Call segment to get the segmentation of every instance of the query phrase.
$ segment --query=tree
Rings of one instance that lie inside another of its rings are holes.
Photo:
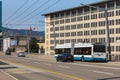
[[[32,37],[29,43],[30,52],[34,53],[38,53],[39,47],[39,45],[37,43],[37,39],[34,37]]]

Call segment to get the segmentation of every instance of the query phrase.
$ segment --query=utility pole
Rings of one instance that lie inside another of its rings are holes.
[[[89,5],[85,5],[81,3],[81,5],[82,5],[92,8],[104,10],[105,15],[105,19],[106,31],[106,53],[108,53],[108,57],[111,62],[111,53],[110,40],[109,29],[108,16],[108,10],[106,9],[93,6]]]
[[[40,21],[38,22],[40,22],[49,24],[53,26],[53,30],[54,38],[54,50],[56,47],[56,38],[55,29],[55,25],[48,22]]]

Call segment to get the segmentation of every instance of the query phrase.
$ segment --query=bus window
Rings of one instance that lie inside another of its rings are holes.
[[[85,55],[91,55],[91,49],[93,48],[90,47],[86,47],[88,48],[82,48],[82,54]]]
[[[94,45],[94,52],[105,52],[105,45]]]
[[[60,54],[62,51],[62,49],[55,49],[55,54]]]

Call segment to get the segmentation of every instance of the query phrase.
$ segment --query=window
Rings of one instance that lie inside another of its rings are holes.
[[[89,14],[90,12],[90,8],[89,7],[85,7],[84,10],[84,14]]]
[[[70,19],[65,19],[66,24],[67,23],[70,23]]]
[[[110,11],[112,12],[108,12],[108,17],[110,17],[114,16],[114,11]]]
[[[70,11],[66,11],[66,17],[70,16]]]
[[[105,21],[100,21],[99,24],[99,28],[101,26],[105,26]]]
[[[64,40],[60,40],[60,44],[64,44]]]
[[[55,15],[55,19],[58,19],[59,18],[59,14],[57,12]]]
[[[120,50],[120,46],[116,46],[116,52],[119,52]]]
[[[120,0],[116,0],[116,8],[119,9],[120,7]]]
[[[104,35],[105,34],[105,30],[103,29],[101,30],[99,30],[99,35]]]
[[[105,7],[105,4],[101,4],[97,7],[99,7],[99,12],[104,11]]]
[[[91,33],[91,35],[97,35],[97,30],[92,30]]]
[[[78,33],[77,31],[77,36],[83,36],[83,31],[79,31]]]
[[[112,2],[108,2],[107,5],[107,9],[110,10],[114,9],[114,1],[110,1]]]
[[[114,51],[114,46],[111,46],[111,51]]]
[[[71,25],[71,29],[76,29],[76,25]]]
[[[111,43],[114,42],[114,37],[111,37],[110,40]]]
[[[120,10],[117,10],[116,12],[116,16],[120,16]]]
[[[55,27],[55,31],[59,31],[59,27]]]
[[[84,16],[84,20],[89,20],[90,19],[89,15],[85,15],[87,16]]]
[[[77,39],[78,44],[79,42],[83,42],[83,39]]]
[[[76,39],[71,39],[71,43],[72,42],[76,43]]]
[[[99,38],[99,42],[105,43],[105,38]]]
[[[50,28],[50,31],[53,32],[53,28]]]
[[[60,26],[60,30],[64,30],[64,26]]]
[[[71,22],[76,22],[76,18],[71,18]]]
[[[84,26],[84,28],[89,28],[90,27],[90,23],[85,23]]]
[[[96,8],[93,8],[91,6],[91,11],[92,13],[97,12],[97,8],[97,5],[92,5],[95,7],[96,7]]]
[[[114,29],[110,29],[109,33],[110,31],[110,34],[114,34]]]
[[[55,21],[56,26],[58,23],[59,25],[59,21]]]
[[[61,12],[60,14],[60,18],[64,18],[64,12]]]
[[[83,28],[83,24],[78,24],[77,27],[77,29]]]
[[[116,34],[119,34],[120,32],[120,28],[116,28]]]
[[[67,43],[70,43],[70,39],[68,39],[64,41]]]
[[[84,31],[84,36],[90,35],[90,32],[88,31]]]
[[[82,15],[83,13],[83,9],[78,9],[77,12],[78,10],[78,15]]]
[[[91,27],[97,27],[97,22],[92,22],[91,25]]]
[[[64,20],[60,20],[60,24],[63,24],[64,22]]]
[[[120,37],[116,37],[116,41],[119,40],[120,40]]]
[[[50,34],[50,38],[53,38],[54,36],[54,34]]]
[[[105,18],[105,13],[99,13],[99,18]]]
[[[54,20],[54,15],[50,15],[50,20]]]
[[[69,37],[70,36],[70,32],[66,33],[65,32],[65,37]]]
[[[54,50],[54,46],[50,46],[50,50]]]
[[[64,33],[60,33],[60,37],[64,37]]]
[[[97,19],[97,14],[92,14],[91,17],[91,19]]]
[[[70,25],[68,25],[66,26],[65,27],[66,30],[70,30]]]
[[[50,40],[50,44],[54,44],[54,40]]]
[[[76,36],[76,32],[71,32],[71,36]]]
[[[82,15],[81,17],[77,17],[77,21],[82,21],[83,19]]]
[[[97,38],[93,38],[92,37],[91,42],[97,42]]]
[[[108,23],[109,21],[109,25],[114,25],[114,20],[109,20]]]
[[[120,19],[116,19],[116,25],[119,25],[120,23]]]
[[[71,12],[71,16],[76,16],[76,10],[72,10]]]

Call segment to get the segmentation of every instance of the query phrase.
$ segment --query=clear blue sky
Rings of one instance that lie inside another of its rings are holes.
[[[29,29],[30,26],[35,27],[37,31],[43,31],[44,29],[44,23],[40,23],[39,21],[44,21],[44,17],[40,15],[46,13],[60,10],[74,7],[79,6],[80,6],[80,2],[81,3],[87,4],[101,1],[103,0],[1,0],[0,1],[2,1],[2,6],[3,4],[2,9],[3,13],[2,11],[3,16],[2,14],[3,20],[3,26],[5,27],[17,29]],[[29,25],[31,24],[40,24],[38,25]],[[15,25],[15,24],[19,24],[20,25]],[[13,25],[8,25],[11,24]],[[27,25],[22,25],[25,24]],[[57,1],[59,2],[56,2]]]

